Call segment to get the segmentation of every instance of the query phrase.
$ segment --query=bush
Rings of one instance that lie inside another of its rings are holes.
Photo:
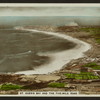
[[[64,88],[66,84],[64,83],[49,83],[48,86],[50,87],[63,88]]]

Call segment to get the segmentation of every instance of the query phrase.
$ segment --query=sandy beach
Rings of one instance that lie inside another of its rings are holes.
[[[35,32],[39,33],[37,32],[43,32],[41,33],[55,36],[68,40],[77,44],[77,46],[76,46],[72,49],[67,50],[55,53],[44,53],[46,54],[42,53],[39,53],[39,55],[44,56],[44,55],[50,57],[51,59],[51,61],[47,64],[42,65],[37,68],[35,68],[34,70],[22,71],[14,73],[16,74],[23,74],[27,75],[34,74],[47,74],[52,73],[61,69],[62,69],[63,66],[71,61],[71,60],[80,58],[85,56],[87,56],[83,53],[89,50],[92,46],[89,44],[80,40],[67,35],[61,34],[62,33],[50,32],[42,31],[31,29],[17,28],[15,29],[19,29],[27,31]]]

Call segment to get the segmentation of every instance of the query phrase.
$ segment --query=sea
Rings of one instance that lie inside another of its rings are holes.
[[[43,34],[43,32],[34,32],[23,30],[17,30],[13,28],[9,29],[0,29],[0,73],[16,72],[21,71],[34,70],[35,67],[39,67],[41,65],[45,63],[49,63],[50,59],[50,57],[46,56],[42,56],[38,54],[42,53],[43,54],[48,53],[52,53],[60,52],[62,51],[71,49],[75,47],[76,45],[76,44],[72,42],[67,40],[53,35]]]

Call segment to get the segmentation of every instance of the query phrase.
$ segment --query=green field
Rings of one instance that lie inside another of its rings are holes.
[[[69,73],[63,74],[67,77],[65,78],[72,79],[84,80],[95,79],[100,79],[100,77],[95,75],[92,74],[94,73],[88,72],[80,72],[82,73],[78,74]]]
[[[96,42],[100,44],[100,27],[83,27],[85,28],[80,28],[81,31],[90,32],[93,37],[95,38]]]
[[[56,83],[49,83],[48,86],[50,87],[63,88],[64,88],[66,84],[64,83],[60,83],[54,82]]]
[[[5,83],[5,84],[0,85],[0,90],[11,90],[22,89],[23,87],[22,86],[9,83]]]
[[[100,65],[96,64],[95,62],[91,62],[91,63],[86,64],[81,67],[89,67],[95,70],[100,70]]]

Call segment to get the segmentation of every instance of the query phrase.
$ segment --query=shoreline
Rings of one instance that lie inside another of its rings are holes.
[[[63,33],[54,32],[42,31],[31,29],[27,29],[21,28],[21,30],[24,30],[34,32],[42,32],[43,34],[47,34],[57,36],[61,38],[66,39],[77,44],[77,46],[72,49],[56,53],[48,53],[50,54],[46,53],[45,55],[52,58],[50,63],[39,66],[38,68],[33,70],[34,71],[30,70],[26,71],[22,71],[14,73],[15,74],[23,74],[27,75],[34,74],[47,74],[51,73],[50,74],[56,71],[58,71],[62,69],[64,65],[65,65],[71,61],[71,60],[81,58],[87,55],[84,54],[84,53],[89,50],[91,49],[91,45],[78,39],[72,37],[67,35],[61,34]],[[44,54],[40,53],[42,54],[39,54],[43,56]],[[18,27],[17,29],[19,29]]]
[[[100,62],[99,63],[100,59],[100,45],[97,43],[96,43],[94,38],[90,36],[91,34],[87,32],[77,31],[79,32],[72,30],[74,31],[68,32],[67,30],[67,32],[63,30],[62,33],[60,30],[52,29],[52,31],[51,31],[51,27],[47,30],[44,26],[40,28],[39,27],[37,28],[32,27],[31,29],[33,30],[33,29],[46,31],[61,33],[62,35],[64,34],[72,37],[76,39],[84,41],[85,43],[89,43],[91,45],[91,49],[83,53],[81,53],[85,56],[77,59],[75,59],[71,60],[71,61],[63,66],[62,66],[61,70],[55,71],[51,73],[47,74],[33,74],[29,75],[23,74],[18,74],[12,73],[0,74],[0,84],[10,84],[8,83],[19,85],[26,87],[28,87],[24,89],[12,90],[5,91],[7,90],[0,90],[0,94],[18,94],[18,91],[78,91],[80,92],[79,95],[84,94],[84,95],[95,94],[100,94],[100,89],[99,91],[100,83],[100,78],[99,80],[91,79],[71,79],[71,78],[69,79],[66,77],[65,76],[66,73],[79,74],[80,74],[82,66],[83,65],[94,62],[98,64],[99,66]],[[49,83],[56,83],[54,82],[66,84],[67,85],[63,88],[57,88],[56,86],[53,88],[48,86]],[[99,77],[100,76],[100,72],[94,70],[90,70],[94,72],[93,73],[93,74],[98,73]],[[91,71],[89,70],[86,72],[90,72]],[[72,26],[70,30],[73,28]],[[26,29],[28,29],[27,26]],[[81,89],[80,87],[81,85]],[[91,88],[88,88],[89,87]]]

